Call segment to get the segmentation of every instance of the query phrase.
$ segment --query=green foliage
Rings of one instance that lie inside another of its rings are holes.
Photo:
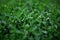
[[[60,2],[57,0],[58,1],[54,0],[8,0],[10,1],[6,0],[0,0],[0,40],[60,40],[60,5],[58,3]]]

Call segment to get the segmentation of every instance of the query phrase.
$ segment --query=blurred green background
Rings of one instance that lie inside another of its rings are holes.
[[[60,0],[0,0],[0,40],[60,40]]]

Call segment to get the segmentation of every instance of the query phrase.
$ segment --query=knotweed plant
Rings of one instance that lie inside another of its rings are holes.
[[[60,3],[59,5],[60,1],[58,0],[0,0],[0,40],[60,40]]]

